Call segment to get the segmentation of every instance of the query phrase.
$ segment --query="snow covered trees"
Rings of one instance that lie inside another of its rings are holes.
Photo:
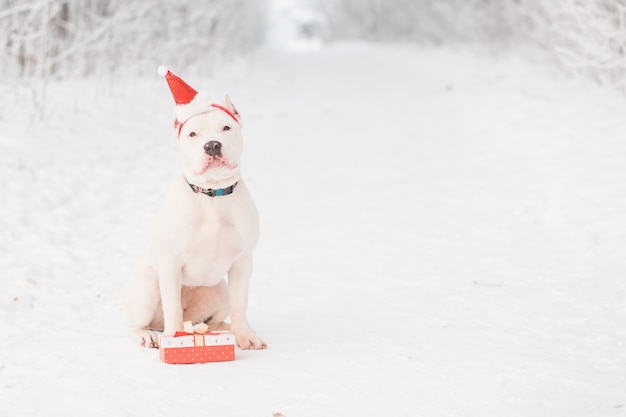
[[[162,2],[146,0],[0,0],[0,75],[24,78],[77,77],[96,74],[127,73],[144,73],[165,62],[175,67],[210,66],[217,58],[253,49],[262,42],[266,31],[266,13],[282,0],[174,0]],[[281,1],[295,9],[304,7],[318,9],[326,16],[323,22],[315,21],[315,36],[321,31],[327,40],[356,40],[442,43],[459,42],[504,43],[509,47],[525,43],[539,45],[553,52],[560,61],[603,82],[622,88],[626,85],[626,0],[297,0]]]
[[[362,39],[378,41],[411,41],[441,43],[472,41],[513,45],[523,43],[532,43],[548,49],[563,63],[592,76],[598,80],[622,88],[626,87],[626,0],[442,0],[317,0],[327,15],[327,39]]]
[[[566,0],[561,7],[549,9],[551,22],[554,30],[558,35],[555,42],[551,45],[566,63],[591,75],[603,83],[615,86],[622,89],[626,88],[626,0],[608,0],[586,1]]]
[[[148,0],[0,0],[0,74],[22,78],[58,76],[64,78],[114,72],[137,73],[154,70],[155,66],[164,62],[174,65],[189,65],[210,66],[213,60],[225,55],[238,53],[256,47],[263,40],[265,2],[257,0],[182,0],[159,2]]]

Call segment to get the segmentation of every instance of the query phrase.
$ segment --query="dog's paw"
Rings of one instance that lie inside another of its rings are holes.
[[[133,332],[133,338],[139,342],[140,347],[153,348],[159,348],[159,342],[158,337],[156,333],[149,330],[137,330]]]
[[[246,332],[234,332],[237,344],[239,348],[243,350],[258,349],[267,349],[267,344],[254,333],[255,332],[251,330]]]

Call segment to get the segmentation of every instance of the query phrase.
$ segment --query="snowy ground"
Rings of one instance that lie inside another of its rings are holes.
[[[626,416],[626,140],[626,99],[616,93],[511,56],[495,58],[470,51],[351,45],[293,54],[270,53],[225,68],[212,79],[186,78],[192,85],[230,94],[244,115],[246,144],[244,174],[262,215],[262,237],[256,256],[249,315],[254,328],[269,344],[268,351],[238,351],[236,362],[181,366],[161,364],[156,350],[136,348],[127,339],[120,291],[141,250],[164,190],[177,168],[177,144],[171,136],[171,98],[163,80],[150,73],[142,80],[51,84],[43,123],[18,117],[28,109],[28,96],[4,86],[0,146],[0,416],[158,416],[193,415],[270,417],[275,411],[294,416]]]

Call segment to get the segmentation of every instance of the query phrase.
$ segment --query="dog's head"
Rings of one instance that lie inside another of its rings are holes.
[[[209,111],[192,116],[180,126],[176,127],[176,132],[180,142],[182,168],[185,176],[189,182],[199,185],[205,184],[213,187],[230,185],[239,179],[240,173],[239,167],[243,144],[240,114],[226,95],[223,105],[217,105]]]
[[[183,172],[188,182],[195,185],[214,189],[228,187],[238,181],[240,176],[239,163],[242,150],[241,123],[241,116],[227,95],[222,104],[215,103],[205,92],[198,92],[164,66],[160,66],[157,71],[167,82],[175,102],[175,135],[180,140],[182,166]]]

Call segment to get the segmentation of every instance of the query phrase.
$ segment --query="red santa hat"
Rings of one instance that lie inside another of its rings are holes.
[[[215,110],[221,110],[225,112],[239,124],[239,121],[234,112],[223,106],[214,102],[205,92],[198,92],[177,76],[163,66],[159,66],[157,70],[158,74],[166,79],[170,89],[176,105],[174,112],[176,118],[174,123],[177,130],[177,134],[180,134],[180,130],[186,121],[193,116]]]

